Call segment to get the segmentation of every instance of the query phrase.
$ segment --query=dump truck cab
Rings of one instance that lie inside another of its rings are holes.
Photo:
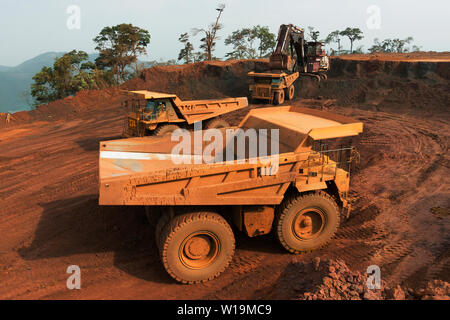
[[[233,98],[202,100],[183,101],[173,94],[162,93],[144,90],[126,91],[127,97],[125,104],[127,112],[123,130],[124,137],[141,137],[154,134],[159,135],[169,134],[179,128],[187,128],[196,122],[205,121],[205,125],[209,128],[214,128],[229,127],[228,123],[219,116],[248,106],[247,98]]]
[[[156,222],[155,237],[164,267],[173,278],[184,283],[195,283],[210,280],[217,276],[227,267],[233,256],[235,248],[234,234],[230,224],[252,237],[272,232],[284,248],[291,253],[307,252],[320,248],[330,241],[338,229],[341,219],[348,216],[351,206],[349,196],[351,165],[358,155],[353,145],[343,145],[342,140],[356,136],[362,132],[363,124],[353,119],[324,111],[300,107],[253,108],[235,129],[219,129],[202,132],[186,132],[177,141],[168,136],[125,139],[100,142],[99,169],[99,205],[145,205],[149,219]],[[205,157],[205,150],[211,151],[211,158]],[[216,147],[211,148],[212,136]]]
[[[158,124],[165,123],[182,123],[184,120],[181,115],[177,114],[175,107],[175,103],[174,99],[178,99],[176,95],[155,92],[143,91],[130,91],[128,94],[128,98],[125,102],[125,106],[127,110],[126,121],[124,128],[124,136],[143,136],[148,135],[158,127]]]

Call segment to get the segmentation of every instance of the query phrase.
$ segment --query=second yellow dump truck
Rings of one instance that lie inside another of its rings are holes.
[[[276,105],[282,104],[286,100],[291,100],[294,98],[295,90],[294,83],[299,77],[299,71],[292,74],[288,74],[284,72],[277,73],[269,72],[262,73],[248,72],[249,84],[249,91],[251,99],[256,99],[267,100]]]
[[[141,137],[153,134],[158,136],[169,134],[179,128],[188,128],[193,124],[202,120],[204,128],[208,129],[217,128],[224,128],[230,126],[227,122],[219,116],[248,106],[248,101],[246,97],[220,99],[183,101],[173,94],[162,93],[144,90],[127,92],[128,98],[126,101],[127,114],[123,132],[124,137]]]
[[[321,248],[333,237],[338,228],[341,217],[348,216],[350,209],[349,192],[351,163],[358,155],[352,146],[341,146],[342,138],[355,136],[362,132],[363,124],[350,118],[323,111],[299,107],[256,108],[249,112],[237,129],[218,129],[192,133],[188,131],[181,141],[175,142],[170,136],[135,138],[100,142],[99,169],[99,205],[134,205],[146,206],[149,219],[156,222],[155,240],[165,269],[176,280],[185,283],[193,283],[210,280],[222,273],[231,261],[235,250],[235,240],[231,223],[251,237],[266,234],[272,231],[282,246],[290,252],[297,253]],[[205,159],[206,151],[213,135],[216,151],[213,158]],[[196,143],[196,136],[203,140]]]

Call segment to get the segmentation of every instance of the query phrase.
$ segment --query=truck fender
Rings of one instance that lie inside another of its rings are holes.
[[[295,186],[300,193],[308,191],[316,190],[320,190],[327,189],[327,184],[324,182],[320,182],[307,184],[303,183],[296,182]]]

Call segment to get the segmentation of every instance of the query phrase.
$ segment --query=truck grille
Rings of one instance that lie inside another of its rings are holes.
[[[257,96],[262,97],[269,97],[270,95],[270,89],[268,88],[257,88]]]
[[[134,130],[136,129],[136,125],[137,123],[135,119],[129,118],[128,119],[128,127],[129,129]]]

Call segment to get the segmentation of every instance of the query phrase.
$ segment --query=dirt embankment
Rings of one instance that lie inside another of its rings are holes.
[[[144,71],[141,76],[129,81],[123,85],[123,89],[134,90],[138,88],[143,89],[173,93],[185,100],[196,99],[208,99],[239,96],[248,96],[248,90],[247,73],[251,71],[261,72],[266,70],[268,65],[267,60],[262,59],[258,60],[248,60],[204,62],[178,66],[153,67]]]
[[[376,111],[390,111],[406,113],[413,111],[413,113],[422,112],[425,116],[437,112],[446,112],[450,101],[450,54],[431,55],[431,61],[424,61],[426,54],[412,54],[408,56],[384,55],[351,55],[332,58],[328,81],[319,82],[309,77],[302,77],[296,84],[296,98],[337,99],[337,103],[343,105],[357,104],[360,108]],[[268,69],[268,61],[264,59],[250,60],[204,62],[186,65],[152,67],[144,71],[140,76],[121,85],[120,89],[127,90],[147,89],[177,94],[181,99],[201,99],[244,96],[248,95],[247,72],[252,71],[261,72]],[[75,96],[39,106],[36,110],[17,112],[12,115],[8,126],[35,121],[52,121],[60,119],[75,119],[79,113],[85,113],[94,110],[119,109],[124,98],[118,89],[110,89],[78,92]],[[0,113],[0,128],[7,126],[6,114]]]
[[[368,59],[364,59],[357,55],[353,55],[355,60],[346,56],[331,58],[331,69],[328,80],[318,83],[314,78],[302,77],[296,84],[297,97],[308,98],[337,99],[337,103],[341,105],[350,105],[357,104],[361,108],[374,111],[391,111],[407,113],[413,109],[412,113],[421,112],[426,115],[438,112],[445,112],[450,102],[450,54],[439,54],[440,60],[435,59],[431,62],[417,61],[420,57],[424,59],[424,54],[410,54],[414,59],[410,60],[405,56],[401,59],[394,59],[394,55],[375,55]],[[248,61],[232,61],[194,64],[182,66],[156,67],[146,70],[141,76],[123,85],[124,89],[145,89],[175,93],[184,99],[193,99],[212,98],[230,96],[248,96],[247,72],[254,70],[260,72],[268,69],[268,60],[250,60]]]
[[[54,101],[46,105],[39,105],[36,109],[29,111],[23,111],[12,113],[7,123],[7,114],[0,112],[0,128],[10,127],[16,125],[41,121],[72,120],[78,118],[93,111],[96,112],[109,109],[120,109],[123,98],[118,89],[114,88],[109,89],[84,91],[79,92],[74,96],[70,96],[60,100]]]
[[[378,60],[374,59],[368,60],[351,60],[347,58],[331,58],[331,68],[328,81],[324,81],[319,84],[313,83],[308,79],[303,78],[297,83],[298,95],[307,98],[336,98],[340,105],[352,105],[357,104],[359,108],[375,111],[381,111],[401,113],[432,115],[437,112],[447,112],[450,104],[450,62],[427,62]]]

